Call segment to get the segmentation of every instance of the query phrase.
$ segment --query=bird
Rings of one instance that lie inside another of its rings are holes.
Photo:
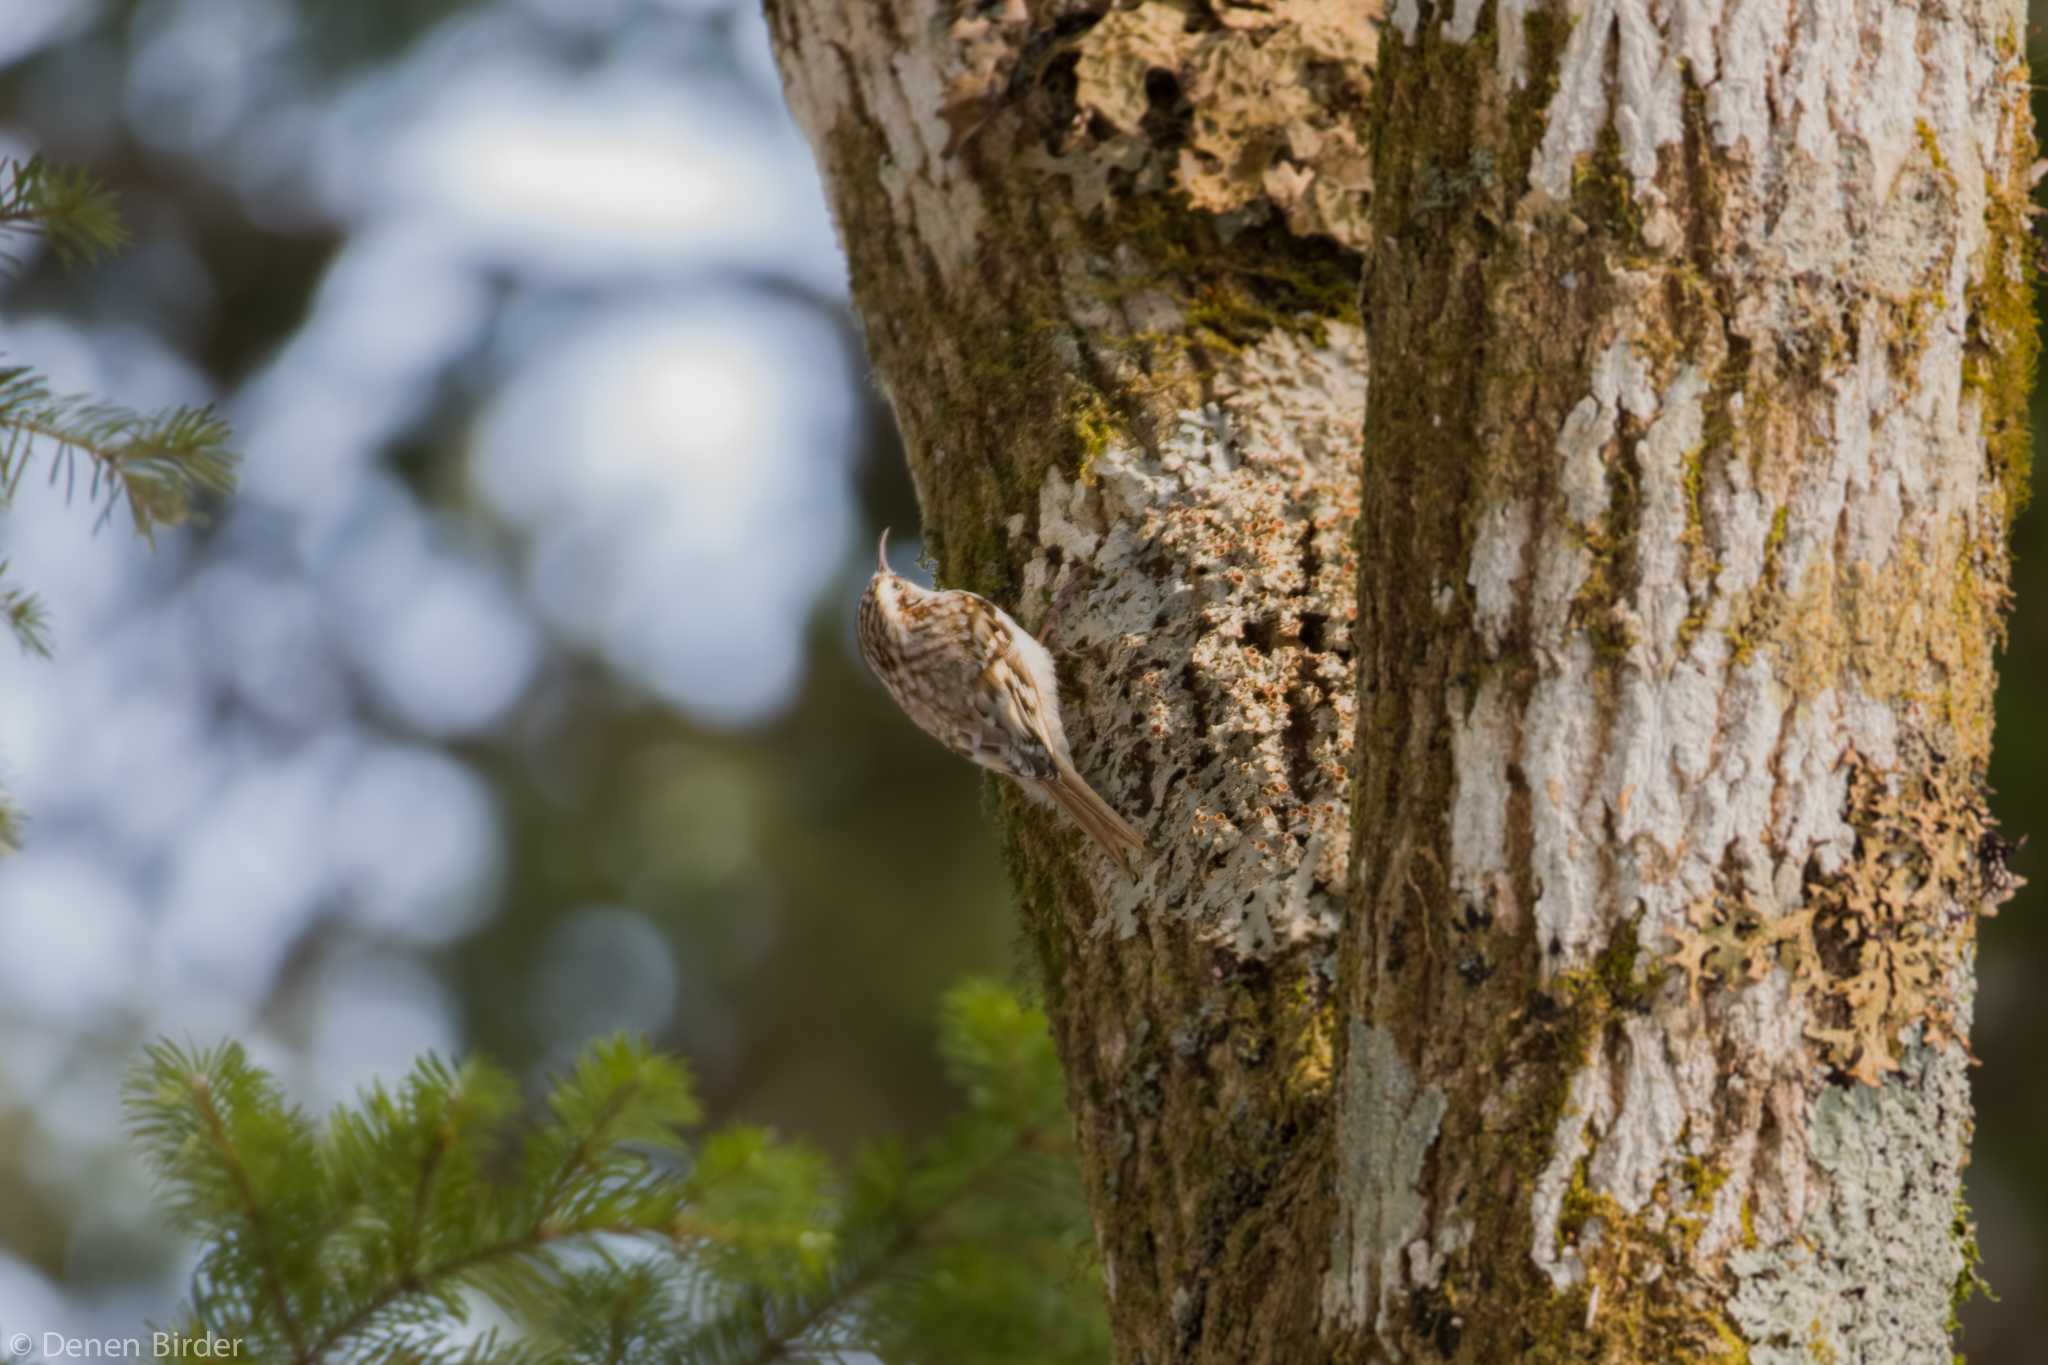
[[[1061,722],[1056,671],[1049,651],[1000,607],[971,591],[927,589],[891,571],[886,556],[889,531],[884,529],[878,548],[878,568],[859,600],[857,635],[862,657],[895,702],[916,725],[958,755],[1018,781],[1029,795],[1060,807],[1122,870],[1130,871],[1130,856],[1146,848],[1142,836],[1090,787],[1075,768]]]

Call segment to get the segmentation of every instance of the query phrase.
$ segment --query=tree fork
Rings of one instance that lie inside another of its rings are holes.
[[[1123,1360],[1946,1360],[1950,1287],[1966,1272],[1960,1199],[1973,919],[2007,884],[1982,792],[2010,518],[2023,494],[2033,340],[2024,182],[2032,151],[2016,10],[1662,6],[1398,5],[1377,90],[1375,15],[1334,0],[1267,4],[770,0],[770,23],[792,105],[819,155],[876,369],[903,429],[942,580],[998,597],[1059,656],[1082,771],[1150,837],[1158,858],[1133,882],[1005,790],[999,797],[1027,927],[1040,950]],[[1360,259],[1375,375],[1369,417],[1355,275]]]
[[[1948,1361],[1953,1289],[1967,1271],[1960,1182],[1971,1126],[1966,1071],[1975,917],[2007,894],[2002,847],[1984,807],[1995,650],[2006,604],[2007,526],[2023,494],[2034,331],[2024,209],[2033,152],[2018,8],[1984,2],[1935,11],[1864,2],[1824,17],[1783,0],[1740,10],[1628,0],[1588,7],[1462,3],[1396,10],[1382,50],[1366,314],[1375,366],[1364,465],[1355,905],[1343,946],[1337,1185],[1343,1205],[1325,1302],[1332,1334],[1369,1333],[1364,1359]]]

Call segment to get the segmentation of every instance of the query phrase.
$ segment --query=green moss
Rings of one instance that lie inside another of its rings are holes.
[[[1575,23],[1571,15],[1561,10],[1535,6],[1523,16],[1523,41],[1527,81],[1511,98],[1504,176],[1510,184],[1523,185],[1546,125],[1545,115],[1557,88],[1562,57]],[[1493,57],[1490,44],[1477,54],[1489,63]]]
[[[1637,974],[1637,965],[1641,955],[1638,924],[1629,920],[1618,928],[1595,960],[1592,971],[1607,1004],[1615,1010],[1637,1010],[1647,1003],[1654,983],[1652,979]]]
[[[1116,202],[1114,210],[1097,214],[1087,225],[1090,246],[1108,258],[1129,259],[1117,249],[1126,248],[1149,267],[1145,279],[1105,282],[1104,292],[1114,298],[1141,289],[1163,289],[1177,298],[1196,340],[1228,352],[1254,343],[1274,329],[1303,335],[1314,345],[1326,344],[1329,322],[1359,323],[1360,256],[1326,239],[1297,237],[1276,219],[1226,232],[1214,216],[1186,208],[1164,194],[1150,194]]]
[[[2022,83],[2011,96],[2007,118],[2018,143],[2010,157],[2012,173],[2004,183],[1987,177],[1987,239],[1968,299],[1969,319],[1963,375],[1965,390],[1982,396],[1987,450],[2005,491],[2008,522],[2023,510],[2029,497],[2033,439],[2030,412],[2040,344],[2035,304],[2036,266],[2034,243],[2027,226],[2030,195],[2027,182],[2037,151],[2025,105],[2026,88]]]
[[[1712,1166],[1697,1157],[1689,1157],[1680,1164],[1680,1176],[1693,1193],[1688,1207],[1697,1212],[1703,1212],[1710,1209],[1714,1197],[1730,1178],[1728,1171]]]
[[[1730,623],[1725,632],[1730,644],[1732,661],[1745,664],[1753,657],[1756,647],[1769,637],[1780,617],[1784,606],[1777,584],[1779,562],[1789,523],[1789,504],[1780,503],[1775,510],[1771,527],[1764,544],[1764,562],[1756,583],[1732,610]]]
[[[1681,97],[1681,111],[1684,129],[1681,145],[1685,152],[1685,183],[1692,205],[1693,231],[1688,255],[1695,272],[1703,279],[1718,274],[1714,242],[1718,241],[1727,206],[1727,189],[1722,168],[1718,165],[1713,152],[1716,142],[1708,109],[1706,84],[1699,79],[1699,73],[1686,61]]]
[[[1693,640],[1704,624],[1706,604],[1711,601],[1711,593],[1699,590],[1712,582],[1719,571],[1720,564],[1707,549],[1704,500],[1709,442],[1704,440],[1686,453],[1683,465],[1683,494],[1685,499],[1687,524],[1681,539],[1688,551],[1687,580],[1694,588],[1692,608],[1681,622],[1677,638],[1678,651],[1681,656],[1687,653]],[[1725,459],[1729,452],[1723,447],[1721,453]]]
[[[1603,125],[1592,154],[1581,158],[1574,167],[1572,202],[1577,217],[1595,234],[1614,244],[1621,259],[1641,256],[1647,249],[1643,236],[1644,219],[1632,176],[1622,162],[1619,133],[1611,119]]]
[[[1715,1196],[1730,1177],[1730,1172],[1711,1166],[1697,1157],[1689,1157],[1680,1163],[1679,1176],[1682,1185],[1690,1191],[1683,1204],[1670,1214],[1670,1225],[1676,1232],[1685,1258],[1689,1261],[1709,1221]]]
[[[1689,541],[1696,545],[1700,543],[1704,533],[1703,500],[1706,464],[1706,445],[1704,441],[1685,453],[1683,464],[1682,483],[1686,506],[1687,528],[1685,533]]]
[[[1334,1073],[1334,1044],[1339,1016],[1335,999],[1329,992],[1318,989],[1316,977],[1311,974],[1301,976],[1286,993],[1282,1008],[1283,1028],[1282,1050],[1292,1059],[1286,1082],[1295,1101],[1319,1102],[1328,1096]]]
[[[1953,1286],[1947,1328],[1952,1337],[1962,1331],[1961,1308],[1979,1295],[1995,1303],[1999,1299],[1981,1273],[1982,1258],[1977,1239],[1977,1230],[1966,1199],[1958,1194],[1951,1231],[1963,1260]]]
[[[1519,1358],[1534,1365],[1589,1361],[1635,1362],[1653,1360],[1703,1365],[1707,1362],[1748,1362],[1748,1347],[1726,1316],[1688,1298],[1679,1285],[1682,1270],[1702,1227],[1701,1220],[1667,1213],[1672,1194],[1662,1181],[1641,1210],[1629,1214],[1612,1196],[1591,1189],[1586,1177],[1588,1161],[1580,1160],[1562,1200],[1558,1228],[1559,1248],[1574,1248],[1587,1276],[1583,1285],[1553,1298],[1533,1348]],[[1693,1187],[1692,1204],[1707,1199],[1727,1176],[1690,1161],[1681,1176]]]
[[[1557,1231],[1557,1245],[1560,1250],[1577,1244],[1587,1223],[1597,1218],[1620,1222],[1618,1204],[1612,1197],[1592,1190],[1587,1180],[1588,1158],[1582,1156],[1574,1168],[1570,1182],[1561,1202]]]
[[[1676,1186],[1660,1186],[1654,1200],[1663,1213],[1663,1226],[1653,1228],[1650,1210],[1626,1216],[1612,1198],[1588,1187],[1582,1163],[1566,1193],[1558,1225],[1563,1242],[1580,1246],[1590,1223],[1603,1227],[1595,1249],[1581,1246],[1590,1258],[1590,1283],[1600,1285],[1600,1306],[1591,1327],[1585,1323],[1585,1293],[1555,1295],[1542,1281],[1532,1281],[1523,1301],[1540,1309],[1539,1346],[1512,1358],[1542,1365],[1587,1361],[1747,1359],[1732,1328],[1712,1309],[1686,1296],[1692,1249],[1706,1227],[1706,1214],[1729,1173],[1693,1159],[1681,1165]],[[1546,1076],[1503,1131],[1505,1164],[1521,1177],[1502,1210],[1516,1234],[1525,1238],[1528,1215],[1525,1193],[1554,1156],[1557,1133],[1571,1106],[1572,1082],[1624,1016],[1645,1007],[1662,972],[1645,975],[1635,925],[1622,927],[1587,969],[1559,974],[1528,1012],[1539,1023],[1509,1046],[1502,1070],[1524,1070]],[[1640,1273],[1654,1261],[1660,1273],[1648,1280]],[[1682,1207],[1669,1207],[1682,1186]]]
[[[1068,426],[1078,446],[1078,456],[1075,468],[1076,475],[1083,482],[1093,482],[1092,464],[1113,445],[1129,439],[1128,432],[1098,391],[1084,390],[1074,394],[1067,404]]]
[[[1590,564],[1572,603],[1573,619],[1585,629],[1599,657],[1610,660],[1621,660],[1635,643],[1634,614],[1623,609],[1624,598],[1638,575],[1636,563],[1636,530],[1641,508],[1635,468],[1629,461],[1618,461],[1608,472],[1609,506],[1599,527],[1582,530],[1579,541],[1590,556]]]
[[[1538,1278],[1527,1289],[1511,1357],[1528,1365],[1564,1365],[1587,1361],[1747,1362],[1748,1348],[1726,1317],[1697,1298],[1689,1261],[1715,1197],[1731,1174],[1696,1158],[1687,1160],[1652,1192],[1651,1200],[1633,1214],[1589,1183],[1589,1157],[1581,1157],[1563,1194],[1557,1226],[1559,1249],[1573,1248],[1586,1272],[1585,1284],[1559,1294]],[[1518,1063],[1528,1064],[1530,1047],[1540,1045],[1553,1083],[1533,1097],[1515,1124],[1512,1152],[1527,1189],[1554,1155],[1555,1134],[1569,1104],[1570,1082],[1621,1015],[1643,1008],[1657,983],[1645,975],[1637,925],[1621,925],[1587,968],[1560,973],[1527,1012],[1538,1028],[1523,1039]],[[1518,1200],[1511,1211],[1515,1236],[1526,1237],[1527,1206]]]
[[[1948,166],[1940,147],[1938,137],[1933,128],[1924,118],[1916,122],[1916,135],[1931,164],[1938,171],[1947,172]]]
[[[1931,325],[1944,315],[1949,304],[1946,294],[1937,287],[1914,291],[1890,306],[1892,324],[1887,342],[1896,371],[1909,378],[1915,365],[1931,338]]]
[[[1737,1365],[1748,1365],[1750,1358],[1747,1344],[1725,1319],[1717,1317],[1710,1322],[1720,1348],[1717,1354],[1717,1359]]]

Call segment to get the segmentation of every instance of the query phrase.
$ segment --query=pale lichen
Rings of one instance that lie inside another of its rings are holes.
[[[1275,209],[1298,235],[1324,235],[1355,251],[1368,244],[1367,209],[1371,178],[1364,123],[1377,47],[1376,0],[1276,0],[1257,8],[1198,0],[1147,0],[1131,8],[1114,8],[1076,41],[1076,104],[1091,119],[1086,132],[1110,157],[1134,148],[1159,149],[1161,176],[1184,204],[1209,215],[1240,215],[1259,208]]]
[[[1391,1036],[1354,1019],[1350,1024],[1345,1074],[1340,1087],[1338,1177],[1352,1197],[1346,1201],[1347,1217],[1335,1228],[1331,1252],[1332,1272],[1324,1287],[1325,1309],[1339,1321],[1371,1326],[1387,1340],[1387,1316],[1409,1281],[1404,1251],[1423,1229],[1426,1205],[1416,1185],[1444,1115],[1447,1101],[1441,1088],[1420,1085]]]

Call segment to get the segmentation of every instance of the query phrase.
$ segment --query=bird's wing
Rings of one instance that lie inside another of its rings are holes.
[[[1071,756],[1061,723],[1059,688],[1055,665],[1048,651],[1024,628],[1000,608],[988,604],[1006,643],[1000,666],[1017,693],[1019,711],[1026,714],[1029,731],[1054,755],[1071,766]]]
[[[1007,636],[1007,652],[1014,664],[1027,675],[1031,683],[1050,703],[1049,709],[1056,715],[1059,691],[1055,665],[1048,651],[1030,633],[999,607],[991,605],[991,609]]]
[[[977,667],[985,670],[1012,650],[1016,638],[1023,634],[1021,627],[995,604],[976,594],[962,592],[962,597],[967,599],[975,609],[970,612],[970,636]]]

